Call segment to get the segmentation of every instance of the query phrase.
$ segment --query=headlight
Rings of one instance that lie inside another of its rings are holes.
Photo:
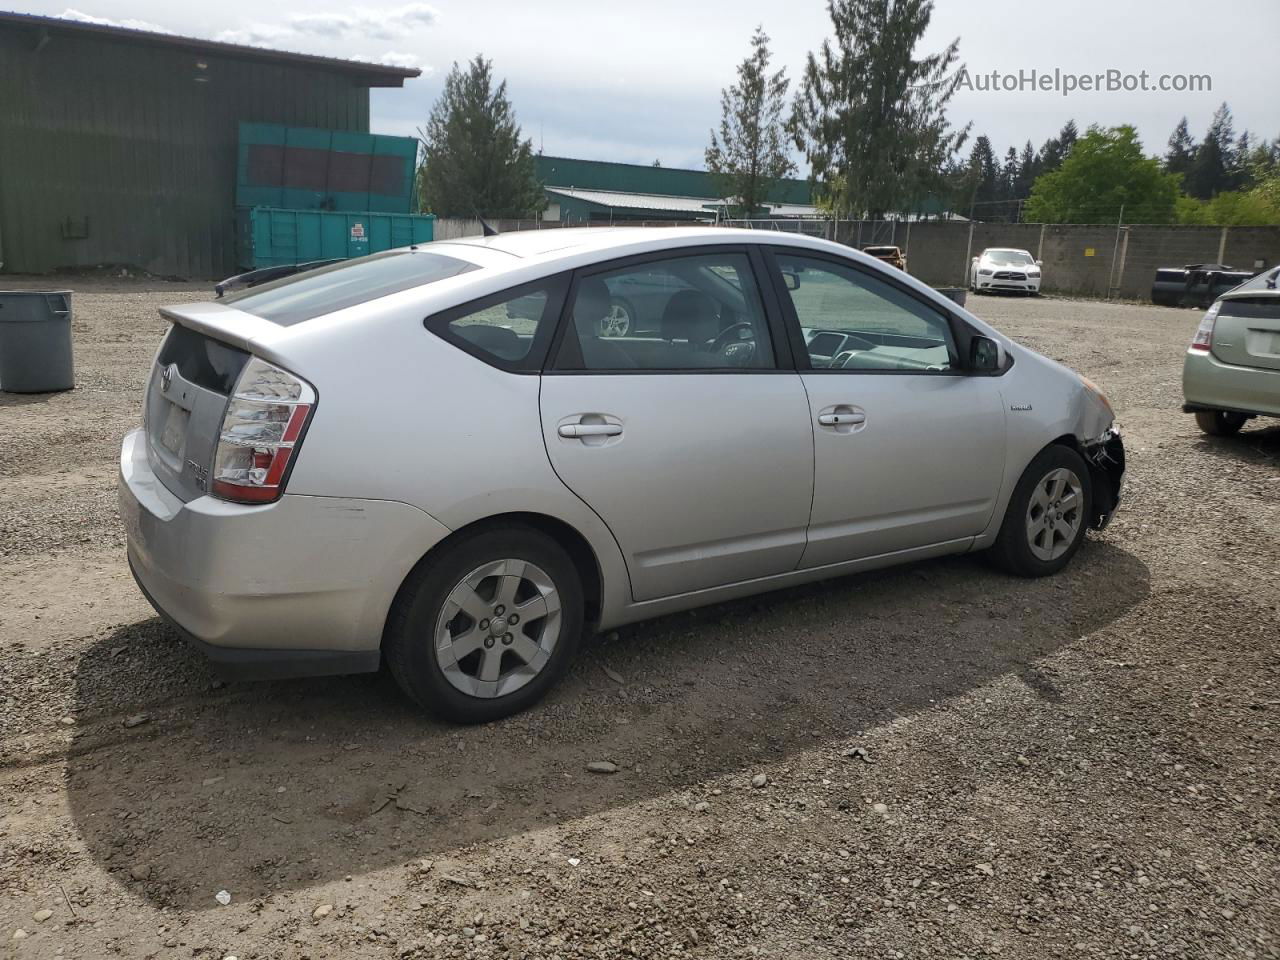
[[[979,269],[978,274],[985,276],[989,276],[993,274],[993,270],[990,268],[986,268],[984,267]]]
[[[1032,268],[1027,271],[1027,275],[1032,278],[1036,278],[1040,277],[1041,273],[1039,269]]]
[[[1108,399],[1101,389],[1092,381],[1085,376],[1077,374],[1084,387],[1098,399],[1102,403],[1109,413],[1114,417],[1115,413]]]

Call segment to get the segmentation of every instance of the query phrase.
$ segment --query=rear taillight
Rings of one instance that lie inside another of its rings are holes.
[[[246,364],[229,399],[214,460],[210,489],[213,495],[226,500],[253,504],[274,502],[283,493],[285,475],[316,401],[315,391],[309,384],[290,373],[255,357]]]
[[[1220,309],[1220,302],[1215,302],[1208,310],[1204,316],[1194,336],[1190,347],[1191,351],[1207,352],[1211,349],[1214,326]]]

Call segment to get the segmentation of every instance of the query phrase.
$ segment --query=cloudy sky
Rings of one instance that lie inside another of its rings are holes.
[[[221,0],[216,4],[175,4],[166,0],[30,0],[15,7],[24,12],[76,17],[303,52],[417,66],[425,73],[401,90],[373,90],[373,128],[377,132],[411,134],[425,119],[451,64],[483,52],[505,78],[525,134],[550,154],[699,168],[711,125],[717,122],[719,89],[731,82],[757,23],[772,36],[776,64],[798,77],[806,55],[830,33],[825,0],[649,0],[644,5],[574,0],[429,0],[371,0],[363,6],[314,0]],[[937,50],[958,36],[961,57],[978,87],[978,75],[1030,71],[1093,74],[1111,69],[1130,74],[1206,74],[1213,88],[1205,92],[1008,92],[960,91],[951,103],[949,118],[990,136],[998,152],[1029,139],[1038,145],[1073,117],[1079,125],[1134,123],[1150,153],[1162,152],[1170,131],[1184,113],[1199,138],[1219,102],[1229,101],[1237,123],[1269,138],[1280,136],[1280,57],[1276,56],[1275,0],[1236,0],[1209,5],[1200,0],[1073,0],[1069,3],[939,0],[922,50]]]

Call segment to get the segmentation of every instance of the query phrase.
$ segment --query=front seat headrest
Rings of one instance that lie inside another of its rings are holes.
[[[695,347],[702,347],[718,334],[718,310],[715,301],[707,295],[697,290],[685,289],[674,294],[667,303],[661,319],[661,336],[668,340],[685,340]]]

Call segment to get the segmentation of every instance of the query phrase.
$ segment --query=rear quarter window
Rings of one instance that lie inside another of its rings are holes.
[[[399,250],[348,261],[294,275],[229,296],[220,301],[239,310],[283,326],[289,326],[362,303],[479,269],[477,265],[460,259],[422,250]]]
[[[490,365],[513,372],[533,372],[541,369],[562,308],[568,283],[568,275],[557,275],[476,300],[427,318],[424,323],[428,330]]]

